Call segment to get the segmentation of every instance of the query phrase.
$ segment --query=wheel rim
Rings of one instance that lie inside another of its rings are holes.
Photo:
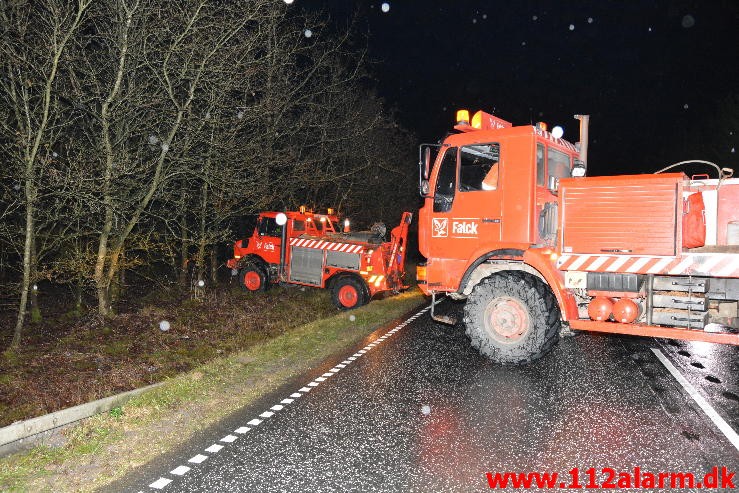
[[[261,286],[262,281],[260,276],[257,272],[253,271],[247,271],[244,276],[244,284],[248,289],[253,291],[258,290]]]
[[[485,310],[485,315],[484,319],[486,331],[497,340],[501,342],[512,343],[517,341],[523,337],[530,327],[530,319],[527,308],[518,300],[508,297],[499,297],[489,303]]]
[[[344,285],[339,289],[338,293],[338,297],[339,301],[343,306],[348,307],[352,307],[356,305],[358,301],[358,292],[353,286],[349,285]]]

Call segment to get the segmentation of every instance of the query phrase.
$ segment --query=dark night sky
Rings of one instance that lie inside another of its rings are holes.
[[[675,161],[692,158],[720,159],[719,165],[739,165],[739,155],[730,149],[739,147],[737,122],[739,107],[732,107],[733,121],[727,117],[725,98],[739,96],[739,1],[517,1],[387,0],[390,10],[382,13],[382,0],[295,0],[294,7],[325,11],[338,26],[356,12],[359,30],[368,34],[371,68],[379,94],[398,110],[400,121],[424,142],[436,141],[451,129],[455,108],[484,109],[519,125],[541,120],[564,126],[567,140],[577,141],[577,122],[571,117],[576,113],[591,114],[590,174],[651,172]]]

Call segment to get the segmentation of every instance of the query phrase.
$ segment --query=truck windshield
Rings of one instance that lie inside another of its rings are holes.
[[[571,172],[570,157],[565,153],[555,150],[550,147],[548,150],[548,174],[550,177],[563,178],[571,176]]]
[[[281,237],[282,227],[278,225],[275,218],[267,217],[262,217],[260,221],[259,226],[258,232],[260,236],[277,237]]]

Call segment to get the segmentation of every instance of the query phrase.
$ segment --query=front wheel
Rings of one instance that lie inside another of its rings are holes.
[[[346,276],[338,279],[334,282],[331,288],[331,293],[332,301],[337,308],[342,311],[349,310],[360,307],[368,302],[366,291],[361,281],[353,277]]]
[[[267,277],[263,269],[259,266],[250,262],[242,268],[239,275],[240,283],[243,289],[250,292],[259,291],[265,291],[267,288]]]
[[[545,355],[558,340],[561,323],[559,307],[553,294],[547,285],[537,277],[524,272],[507,272],[493,275],[479,283],[468,298],[464,309],[466,330],[472,344],[484,355],[497,362],[507,364],[517,364],[531,362]]]

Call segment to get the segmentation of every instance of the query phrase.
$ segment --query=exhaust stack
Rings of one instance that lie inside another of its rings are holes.
[[[588,146],[589,115],[574,115],[574,117],[580,121],[580,137],[579,146],[580,159],[583,163],[586,170],[587,168]]]

